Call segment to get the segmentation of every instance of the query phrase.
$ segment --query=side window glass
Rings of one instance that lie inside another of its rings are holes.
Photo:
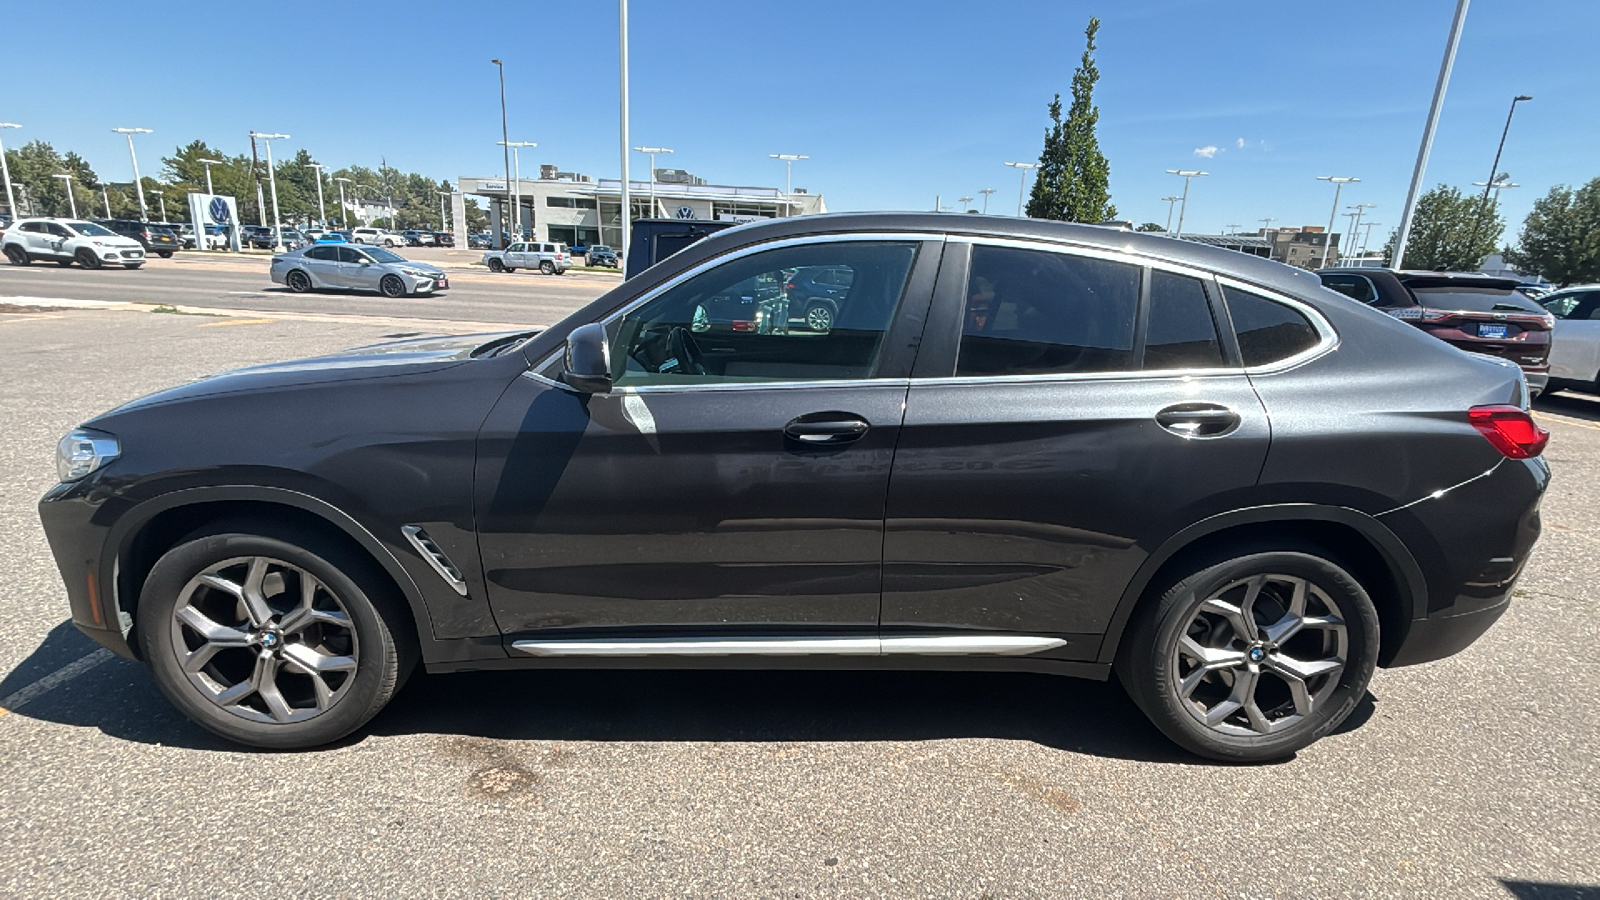
[[[1144,370],[1163,369],[1213,368],[1224,366],[1221,344],[1202,281],[1198,279],[1152,269],[1149,319],[1143,363]]]
[[[1365,304],[1374,304],[1377,299],[1376,294],[1370,281],[1366,278],[1358,275],[1338,274],[1325,274],[1320,277],[1325,286]]]
[[[977,245],[973,248],[962,337],[957,360],[957,375],[968,376],[1107,372],[1132,370],[1135,319],[1138,302],[1140,268],[1133,265],[1054,252]],[[858,275],[850,293],[859,289]]]
[[[1225,286],[1224,294],[1237,336],[1243,364],[1247,366],[1267,365],[1313,348],[1321,338],[1314,326],[1303,314],[1287,306],[1253,293]]]
[[[337,247],[337,261],[343,263],[358,263],[365,258],[356,250],[346,247]]]
[[[1564,295],[1546,299],[1542,303],[1546,310],[1559,319],[1565,319],[1571,317],[1575,307],[1579,304],[1581,296],[1577,294]]]
[[[905,288],[917,250],[915,242],[838,242],[802,245],[759,252],[714,267],[661,294],[610,325],[615,385],[630,386],[862,379],[875,376],[885,336]],[[855,287],[825,323],[804,319],[803,303],[791,301],[785,271],[820,265],[847,267],[854,273]]]

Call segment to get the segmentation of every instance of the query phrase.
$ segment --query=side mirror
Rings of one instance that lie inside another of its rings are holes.
[[[608,341],[603,324],[591,323],[573,330],[567,339],[562,380],[571,387],[586,393],[605,393],[611,391],[612,383]]]

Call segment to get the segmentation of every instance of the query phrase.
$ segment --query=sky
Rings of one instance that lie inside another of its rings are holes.
[[[818,0],[778,3],[749,0],[630,0],[631,143],[673,148],[656,165],[688,169],[711,183],[782,187],[785,167],[769,153],[808,154],[794,169],[794,185],[824,194],[830,210],[925,209],[991,188],[990,212],[1015,213],[1020,175],[1004,161],[1037,161],[1052,95],[1069,93],[1088,17],[1098,15],[1099,139],[1110,164],[1112,200],[1125,220],[1167,223],[1168,197],[1184,186],[1165,169],[1204,169],[1191,187],[1184,230],[1201,231],[1328,224],[1335,190],[1318,175],[1359,177],[1342,191],[1340,207],[1369,202],[1374,244],[1398,222],[1455,4],[1454,0],[1343,0],[1333,3],[1172,0]],[[113,126],[152,128],[137,140],[142,174],[158,174],[160,157],[196,137],[227,153],[249,152],[248,130],[289,133],[274,149],[281,157],[303,147],[328,166],[389,164],[443,179],[503,172],[498,80],[490,57],[504,60],[509,139],[539,143],[521,154],[524,177],[544,163],[602,178],[619,174],[617,0],[444,3],[404,0],[316,11],[231,3],[186,6],[184,14],[127,16],[123,4],[86,0],[74,17],[117,26],[75,30],[64,46],[52,40],[9,41],[8,89],[0,93],[0,120],[23,125],[0,135],[9,147],[37,138],[84,155],[104,179],[131,180],[127,144]],[[1521,186],[1502,194],[1510,241],[1533,202],[1556,184],[1577,185],[1600,175],[1599,2],[1591,0],[1476,0],[1471,6],[1427,173],[1427,186],[1487,180],[1512,96],[1533,95],[1519,105],[1499,168]],[[49,7],[22,3],[6,16],[18,35],[57,32]],[[633,154],[636,179],[647,170],[645,156]]]

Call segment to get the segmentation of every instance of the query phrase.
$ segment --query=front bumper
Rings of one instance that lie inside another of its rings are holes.
[[[97,489],[92,476],[84,482],[57,484],[39,500],[39,512],[42,525],[65,586],[72,622],[84,634],[118,655],[130,658],[136,657],[126,637],[132,621],[117,609],[114,561],[106,559],[106,540],[111,529],[104,520],[105,506],[103,492]]]

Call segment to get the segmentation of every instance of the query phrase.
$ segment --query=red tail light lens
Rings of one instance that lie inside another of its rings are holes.
[[[755,332],[755,322],[747,320],[735,320],[730,323],[732,331],[741,332]]]
[[[1519,407],[1508,405],[1477,406],[1469,410],[1469,421],[1489,442],[1507,458],[1524,459],[1539,456],[1548,444],[1549,432],[1536,424],[1529,413]]]

